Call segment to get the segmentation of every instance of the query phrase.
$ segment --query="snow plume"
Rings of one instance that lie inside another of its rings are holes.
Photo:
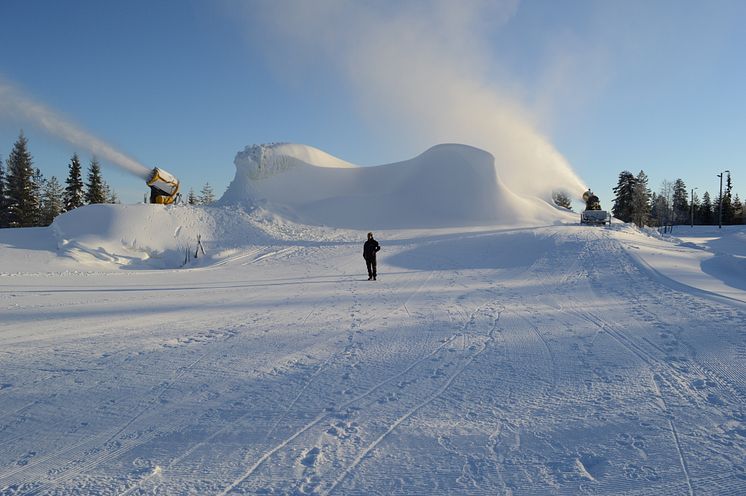
[[[341,81],[350,86],[366,116],[385,129],[417,139],[417,147],[449,142],[465,143],[487,150],[495,156],[499,177],[517,194],[551,199],[551,191],[561,189],[580,195],[587,188],[565,159],[537,129],[532,116],[511,92],[516,83],[507,81],[505,71],[489,59],[489,32],[505,27],[518,9],[517,1],[476,0],[457,2],[449,0],[391,2],[351,2],[340,0],[266,2],[259,10],[253,4],[250,13],[252,32],[260,31],[277,39],[270,50],[282,47],[287,53],[271,53],[272,60],[288,60],[295,70],[321,71],[342,75]]]
[[[110,145],[73,124],[43,104],[34,101],[9,84],[0,80],[0,115],[7,115],[17,119],[22,119],[40,127],[45,131],[74,145],[84,148],[97,157],[107,161],[143,179],[147,179],[151,170],[147,167],[134,159],[117,150]]]

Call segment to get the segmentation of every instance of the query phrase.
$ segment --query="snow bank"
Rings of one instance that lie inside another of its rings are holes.
[[[237,154],[235,161],[236,175],[220,202],[225,205],[239,203],[262,207],[300,223],[358,229],[426,228],[489,225],[537,225],[576,219],[571,215],[560,211],[540,199],[520,197],[508,190],[497,175],[494,157],[485,151],[465,145],[445,144],[435,146],[415,158],[401,162],[373,167],[358,167],[311,147],[292,144],[250,146]]]
[[[652,236],[641,237],[636,229],[629,227],[618,230],[617,238],[628,246],[628,252],[645,266],[663,278],[711,294],[715,294],[746,303],[746,283],[743,276],[746,271],[746,229],[742,226],[724,226],[721,230],[714,226],[679,226],[673,236]]]
[[[237,251],[253,243],[265,243],[268,237],[252,223],[243,210],[181,205],[168,206],[143,204],[128,205],[88,205],[63,214],[56,219],[51,226],[44,228],[6,229],[0,231],[0,274],[41,273],[68,271],[113,271],[121,269],[170,269],[185,266],[192,267],[220,262],[231,256]],[[198,236],[206,251],[195,258]]]
[[[136,204],[132,205],[91,205],[71,211],[58,217],[51,226],[61,255],[70,257],[86,265],[124,265],[134,268],[168,268],[177,267],[184,261],[186,249],[194,250],[198,235],[210,237],[214,231],[214,220],[201,209],[186,206],[166,207],[160,205]]]

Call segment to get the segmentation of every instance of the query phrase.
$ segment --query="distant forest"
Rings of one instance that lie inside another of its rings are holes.
[[[723,171],[723,192],[717,191],[715,198],[706,190],[700,198],[697,188],[688,188],[683,180],[679,178],[674,181],[664,180],[658,192],[652,192],[648,186],[648,178],[644,171],[640,171],[636,176],[625,169],[619,175],[617,186],[613,188],[615,194],[612,210],[613,216],[625,222],[631,222],[640,227],[646,226],[658,227],[691,224],[698,225],[731,225],[744,224],[744,213],[742,201],[737,193],[733,193],[732,177],[729,171]],[[563,192],[555,192],[553,196],[555,204],[571,210],[571,198]]]

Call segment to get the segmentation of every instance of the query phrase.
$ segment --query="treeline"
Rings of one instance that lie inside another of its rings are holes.
[[[191,187],[186,199],[186,203],[190,205],[209,205],[215,202],[215,195],[211,185],[207,182],[205,183],[200,192],[200,195],[196,195],[193,189]]]
[[[0,228],[47,226],[60,214],[87,204],[119,203],[117,196],[102,177],[100,164],[95,157],[91,159],[88,170],[87,181],[83,182],[81,162],[77,154],[72,155],[68,168],[68,174],[64,187],[55,176],[46,179],[39,168],[34,168],[33,160],[28,148],[28,141],[22,130],[5,163],[0,156]]]
[[[681,178],[674,181],[663,180],[659,192],[652,192],[648,186],[648,176],[641,170],[636,176],[627,170],[620,172],[617,186],[613,189],[615,196],[612,211],[613,216],[625,222],[632,222],[639,227],[647,226],[658,227],[693,223],[699,225],[718,225],[720,221],[720,206],[722,201],[722,225],[744,224],[743,206],[738,194],[733,194],[732,180],[729,172],[725,178],[721,200],[719,191],[714,199],[707,190],[699,197],[695,188],[689,190]]]

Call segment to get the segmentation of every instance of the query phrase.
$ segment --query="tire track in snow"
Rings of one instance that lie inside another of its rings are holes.
[[[395,421],[388,429],[369,445],[354,459],[352,464],[346,468],[342,474],[333,482],[329,488],[321,492],[321,494],[327,495],[332,493],[340,483],[344,481],[347,477],[361,462],[374,449],[392,432],[405,421],[421,409],[429,404],[444,393],[461,373],[488,347],[484,343],[482,348],[463,363],[461,367],[447,380],[445,384],[434,393]]]
[[[471,355],[464,361],[456,372],[452,374],[440,388],[434,393],[398,418],[377,438],[362,450],[345,469],[342,474],[335,479],[330,486],[320,492],[323,495],[328,495],[333,493],[336,489],[378,445],[404,422],[443,394],[472,362],[488,348],[489,343],[494,343],[494,334],[498,325],[499,315],[498,311],[498,316],[494,321],[492,328],[487,334],[488,340],[484,342],[479,350]],[[472,323],[474,315],[481,309],[477,307],[465,324],[465,327]],[[461,333],[464,338],[466,333]],[[465,345],[462,350],[466,349]]]
[[[408,373],[413,368],[432,357],[447,345],[454,341],[459,336],[458,332],[446,340],[429,353],[413,362],[403,370],[377,383],[366,391],[343,403],[331,411],[323,412],[318,415],[310,422],[306,424],[289,437],[267,451],[237,479],[236,479],[218,494],[225,495],[250,477],[265,461],[303,434],[324,420],[332,416],[335,411],[344,409],[369,396],[379,389]],[[410,294],[402,304],[396,308],[401,309],[430,282],[435,272],[434,270],[429,273],[427,278],[417,288],[414,292]],[[365,320],[362,324],[368,324],[380,314],[377,313]]]
[[[592,311],[580,308],[571,297],[566,300],[566,305],[558,305],[556,309],[560,312],[571,315],[591,323],[597,330],[591,340],[591,344],[595,341],[599,334],[605,333],[643,362],[651,372],[652,384],[662,408],[666,414],[668,426],[690,496],[694,494],[692,483],[685,455],[681,445],[673,414],[658,386],[656,377],[663,381],[684,400],[688,399],[686,393],[664,377],[666,372],[672,375],[676,384],[682,384],[683,379],[677,370],[668,363],[658,358],[655,354],[633,340],[623,331],[613,326]],[[608,258],[610,253],[618,252],[618,245],[614,245],[605,233],[592,233],[601,235],[595,243],[587,242],[581,247],[581,252],[567,269],[560,274],[562,283],[567,283],[579,269],[582,260],[584,267],[596,268],[597,264]],[[545,277],[535,276],[540,285],[551,295],[554,291],[546,284],[546,275],[556,275],[556,271],[548,271],[540,269],[540,273],[545,273]],[[564,267],[569,266],[559,259],[552,264],[557,267]],[[585,307],[592,307],[591,301],[584,301]],[[534,270],[539,268],[539,264],[535,264]]]
[[[233,481],[231,484],[218,494],[223,496],[240,484],[253,474],[264,462],[281,449],[323,420],[330,417],[333,411],[320,414],[289,437],[266,452],[239,478]],[[391,376],[375,385],[363,393],[342,404],[333,410],[341,410],[369,396],[377,390],[409,372],[412,369],[421,363],[430,358],[457,338],[460,334],[454,334],[447,340],[430,353],[424,356],[412,363],[404,370]]]
[[[738,401],[742,398],[737,389],[731,386],[725,378],[712,378],[715,374],[696,360],[694,355],[696,348],[689,346],[688,363],[684,369],[680,370],[663,358],[670,354],[644,335],[637,339],[630,336],[620,327],[611,324],[591,310],[584,310],[574,304],[569,311],[597,327],[596,336],[601,333],[606,334],[642,361],[651,372],[651,383],[666,416],[666,422],[689,495],[695,494],[694,485],[674,413],[659,385],[659,381],[670,389],[692,408],[716,408],[727,419],[731,412],[726,408],[728,404],[712,401],[702,391],[694,390],[690,387],[696,377],[692,370],[703,376],[711,379],[723,389],[729,391]],[[631,307],[648,315],[643,326],[649,326],[651,322],[655,322],[657,328],[664,328],[659,315],[649,310],[648,305],[665,306],[659,292],[649,286],[657,281],[646,278],[642,280],[635,279],[636,274],[634,260],[630,261],[630,256],[620,249],[620,244],[607,239],[597,248],[610,254],[623,255],[614,261],[620,264],[618,272],[630,282],[619,287],[634,288],[638,291],[634,293],[629,290],[620,292],[621,299],[637,303]],[[686,292],[672,295],[678,305],[692,299],[693,295]],[[592,260],[598,253],[587,253],[588,260]],[[604,280],[594,282],[602,288]],[[585,306],[589,307],[589,301],[584,301]],[[616,290],[617,286],[612,286],[612,290]],[[594,262],[590,266],[595,269]],[[673,341],[678,344],[678,338]]]
[[[3,478],[10,477],[26,471],[37,473],[41,464],[47,464],[51,461],[75,458],[81,461],[90,453],[104,452],[84,463],[79,463],[71,469],[64,469],[60,475],[44,481],[42,487],[47,487],[51,484],[57,484],[72,480],[85,470],[91,469],[124,453],[156,436],[158,432],[151,432],[148,436],[139,435],[133,439],[122,440],[116,448],[112,449],[106,446],[111,443],[147,411],[149,406],[154,404],[183,377],[186,373],[211,354],[219,353],[220,349],[207,352],[185,366],[179,367],[175,372],[175,377],[166,384],[161,384],[143,394],[145,396],[157,391],[157,395],[141,401],[139,411],[132,416],[126,423],[104,441],[96,441],[96,448],[90,448],[92,441],[101,438],[101,433],[92,438],[84,438],[75,443],[55,452],[36,457],[28,463],[12,471],[1,474]],[[229,333],[226,337],[217,343],[221,343],[235,336]],[[42,478],[42,473],[33,476],[37,482]],[[262,295],[258,294],[244,301],[250,301],[258,298]],[[187,318],[180,322],[190,322]]]
[[[34,490],[36,491],[47,488],[54,484],[58,484],[68,482],[82,473],[118,456],[122,453],[147,440],[145,437],[139,436],[135,439],[139,443],[133,443],[121,442],[118,448],[103,452],[100,456],[95,457],[86,462],[77,464],[73,472],[62,473],[61,475],[45,481]],[[133,417],[123,426],[102,443],[104,447],[113,442],[116,438],[136,421],[186,374],[191,369],[210,354],[209,352],[202,355],[192,362],[184,367],[180,367],[175,376],[170,382],[159,386],[159,390],[155,397],[149,399],[145,403]],[[85,440],[77,445],[78,446],[84,445]],[[151,437],[156,436],[153,432]]]
[[[309,381],[307,381],[282,414],[273,425],[264,437],[267,439],[302,396],[312,383],[314,378],[318,377],[325,368],[349,348],[354,330],[348,332],[348,342],[343,351],[331,355],[322,363],[312,375]],[[180,456],[173,460],[165,469],[166,473],[175,465],[179,463],[189,455],[218,435],[228,429],[233,424],[228,424],[212,434],[207,438],[192,446]],[[425,287],[430,281],[435,271],[431,271],[425,281],[421,282],[413,293],[409,294],[405,301],[408,302]],[[126,493],[133,491],[158,474],[153,473],[140,480],[133,486],[128,489]],[[304,324],[315,314],[320,311],[317,307],[304,317],[302,323]],[[324,302],[332,302],[338,299],[338,295],[334,294],[324,299]],[[364,323],[368,323],[377,318],[380,312],[378,312],[364,321]],[[244,419],[254,413],[248,412],[231,423]],[[354,281],[350,288],[353,293],[358,281]],[[347,268],[352,266],[353,262],[349,262],[342,267]],[[403,302],[395,311],[399,311],[404,306]],[[349,404],[344,404],[339,408],[345,408]],[[346,275],[349,272],[343,270]],[[368,392],[372,394],[373,390]]]

